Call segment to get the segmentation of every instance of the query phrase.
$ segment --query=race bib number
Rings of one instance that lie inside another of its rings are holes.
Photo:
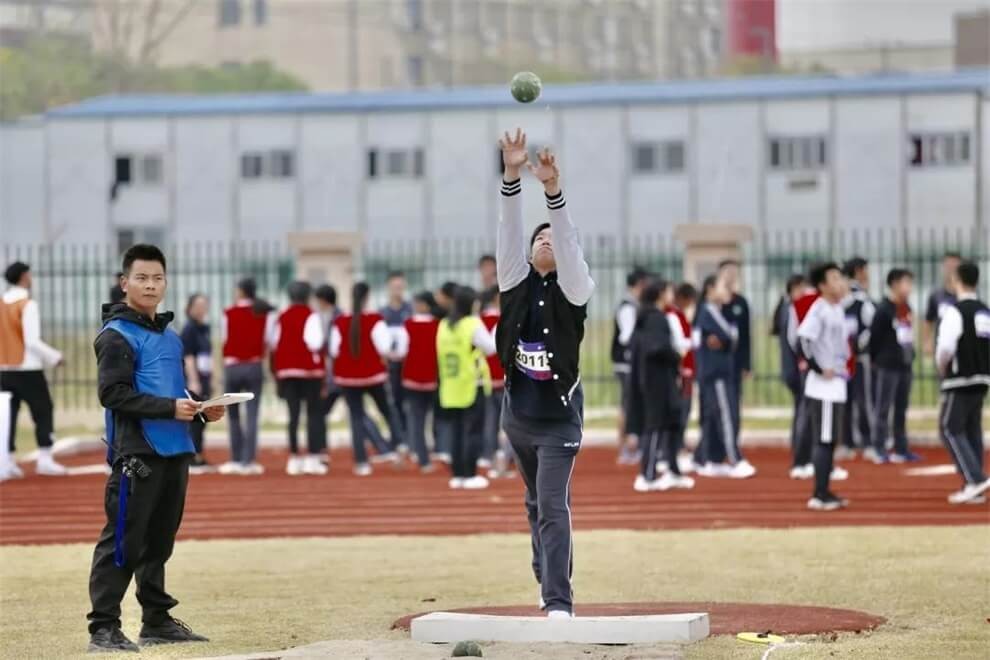
[[[859,328],[858,321],[856,316],[845,316],[845,328],[847,337],[854,337],[857,335]]]
[[[532,380],[544,381],[552,379],[552,374],[545,344],[541,342],[526,342],[520,341],[517,347],[516,358],[516,367]]]
[[[975,315],[974,322],[976,335],[981,338],[990,338],[990,312],[979,312]]]
[[[201,373],[212,373],[212,362],[210,354],[206,353],[202,353],[195,356],[196,369]]]
[[[898,322],[896,325],[896,334],[898,343],[903,346],[913,345],[914,339],[913,328],[911,324],[902,322]]]

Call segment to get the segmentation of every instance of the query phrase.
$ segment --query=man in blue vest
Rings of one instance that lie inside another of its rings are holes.
[[[104,495],[107,521],[95,549],[90,578],[92,611],[88,614],[91,652],[139,651],[121,631],[120,604],[133,575],[143,613],[139,641],[143,646],[208,640],[168,614],[179,603],[164,590],[165,564],[171,555],[183,512],[190,460],[194,451],[188,424],[199,413],[211,422],[223,418],[224,408],[199,409],[199,404],[188,398],[183,370],[182,342],[169,326],[173,312],[156,313],[166,291],[166,260],[160,249],[151,245],[135,245],[124,254],[121,283],[125,296],[123,302],[103,305],[103,328],[94,342],[98,363],[98,396],[105,409],[109,462],[113,469]]]

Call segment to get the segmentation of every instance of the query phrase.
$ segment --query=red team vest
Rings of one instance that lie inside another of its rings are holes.
[[[505,373],[497,352],[486,358],[490,372],[493,389],[500,389],[504,388],[505,382]],[[488,331],[493,333],[500,319],[500,311],[496,309],[487,309],[482,312],[481,319],[485,327]]]
[[[403,364],[402,375],[402,386],[408,389],[419,391],[435,391],[438,386],[438,363],[436,343],[436,337],[440,322],[432,316],[426,317],[413,316],[405,321],[404,325],[409,337],[409,350]]]
[[[362,313],[361,318],[360,353],[357,357],[352,354],[350,346],[350,330],[352,315],[343,315],[337,318],[334,324],[341,336],[340,350],[334,361],[334,379],[336,384],[346,387],[366,387],[383,383],[387,380],[386,368],[371,338],[372,330],[376,324],[383,321],[383,317],[377,313]]]
[[[307,319],[313,312],[307,305],[293,304],[280,314],[277,321],[279,325],[279,340],[274,352],[274,364],[276,379],[295,378],[324,378],[326,373],[324,353],[322,351],[312,352],[304,341],[304,330]]]
[[[266,314],[255,314],[251,304],[239,304],[228,308],[224,312],[226,320],[226,336],[223,347],[224,364],[234,364],[259,362],[264,358],[265,346]]]

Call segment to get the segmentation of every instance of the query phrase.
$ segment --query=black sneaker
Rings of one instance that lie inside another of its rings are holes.
[[[808,508],[812,510],[821,511],[833,511],[848,507],[848,501],[839,497],[834,494],[829,492],[822,496],[815,496],[808,501]]]
[[[96,632],[92,633],[87,651],[89,653],[138,652],[140,651],[139,647],[127,638],[118,627],[107,627],[99,628]]]
[[[182,621],[172,618],[168,618],[164,622],[155,625],[143,624],[138,641],[143,646],[148,646],[192,642],[209,642],[208,638],[195,633]]]

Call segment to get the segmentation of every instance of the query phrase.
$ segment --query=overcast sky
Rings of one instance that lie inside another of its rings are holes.
[[[953,37],[953,14],[990,8],[990,0],[777,0],[777,45],[781,50],[829,48],[839,46],[900,42],[909,43],[950,43]]]

